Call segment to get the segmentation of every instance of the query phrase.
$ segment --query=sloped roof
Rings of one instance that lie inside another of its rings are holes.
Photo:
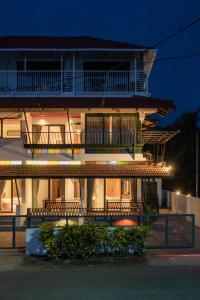
[[[122,164],[120,165],[102,164],[84,164],[86,165],[62,166],[46,166],[32,165],[4,166],[0,166],[0,178],[8,179],[11,178],[75,178],[85,178],[89,177],[94,178],[96,177],[101,178],[118,178],[125,177],[123,178],[136,177],[169,177],[173,175],[172,170],[164,166],[148,165]]]
[[[103,98],[99,97],[0,97],[0,108],[113,108],[148,108],[157,109],[158,111],[162,110],[162,115],[170,110],[175,109],[175,104],[170,100],[155,98],[151,97],[137,96],[133,96],[131,97],[107,97]]]
[[[149,47],[130,43],[105,39],[87,36],[0,36],[0,49],[64,49],[68,50],[75,49],[118,49],[124,50],[143,49],[149,49]]]

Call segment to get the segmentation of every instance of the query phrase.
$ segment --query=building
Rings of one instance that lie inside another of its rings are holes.
[[[156,209],[161,198],[161,179],[172,175],[172,170],[164,160],[164,144],[176,134],[172,132],[162,132],[153,130],[155,123],[151,117],[152,113],[164,116],[175,107],[172,101],[152,98],[148,88],[148,83],[156,50],[144,46],[89,37],[9,37],[0,37],[0,214],[22,214],[45,215],[51,214],[70,215],[100,215],[137,214],[142,213],[145,205],[150,205]],[[148,145],[154,145],[149,148],[144,148]]]

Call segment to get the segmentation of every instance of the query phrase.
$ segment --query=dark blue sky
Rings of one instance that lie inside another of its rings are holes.
[[[200,0],[103,0],[76,0],[72,1],[64,0],[8,0],[6,1],[1,1],[0,16],[0,35],[88,35],[105,38],[125,41],[147,45],[151,45],[171,33],[200,16]],[[170,99],[174,100],[177,105],[177,110],[169,115],[166,122],[169,123],[182,112],[195,110],[200,104],[200,56],[195,58],[173,62],[167,62],[157,63],[153,68],[150,81],[150,89],[152,96]],[[174,56],[200,52],[200,24],[198,24],[158,48],[158,58],[169,56]]]

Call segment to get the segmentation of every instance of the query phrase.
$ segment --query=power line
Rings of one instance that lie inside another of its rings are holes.
[[[199,23],[200,22],[200,18],[198,18],[196,19],[190,23],[184,26],[173,33],[167,36],[159,41],[155,43],[151,46],[152,48],[157,47],[166,42],[172,38],[176,36],[186,30]]]
[[[135,58],[140,56],[140,55],[144,53],[148,50],[159,46],[164,43],[168,41],[172,38],[174,38],[174,37],[188,29],[197,24],[200,22],[200,18],[197,18],[190,23],[184,26],[172,33],[156,42],[146,49],[136,54],[132,54],[131,57]],[[121,66],[125,64],[123,63],[125,62],[121,63],[112,68],[111,67],[111,71],[113,69]]]

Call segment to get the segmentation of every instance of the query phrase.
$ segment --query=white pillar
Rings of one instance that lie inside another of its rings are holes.
[[[137,180],[137,200],[140,201],[142,200],[142,180],[143,179],[139,178]]]

